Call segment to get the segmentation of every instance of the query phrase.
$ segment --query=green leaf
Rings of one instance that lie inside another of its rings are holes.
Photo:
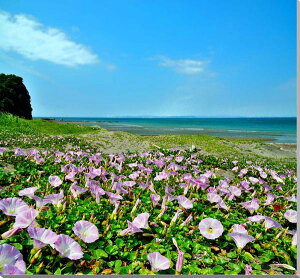
[[[61,273],[61,269],[59,268],[55,270],[57,271],[54,272],[54,275],[60,275]]]
[[[119,248],[115,245],[111,246],[107,246],[105,249],[105,250],[108,254],[113,255],[117,254]]]
[[[108,256],[108,254],[102,249],[96,249],[98,250],[94,250],[92,251],[93,259],[107,258]]]
[[[224,268],[222,266],[218,265],[212,268],[212,269],[214,273],[223,273],[224,272]]]
[[[229,258],[237,258],[237,254],[234,250],[233,252],[226,253],[228,254],[226,256]]]
[[[242,256],[244,260],[247,260],[245,261],[250,262],[254,260],[254,258],[249,252],[245,252]]]

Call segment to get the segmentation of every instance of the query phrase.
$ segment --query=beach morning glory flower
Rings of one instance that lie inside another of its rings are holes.
[[[252,222],[260,222],[264,220],[265,218],[265,216],[261,215],[256,215],[254,216],[248,217],[248,219]]]
[[[35,192],[38,188],[39,187],[29,187],[31,188],[27,188],[19,191],[19,196],[25,196],[29,197],[29,198],[33,196]]]
[[[245,266],[245,275],[252,275],[252,266],[247,264]]]
[[[1,209],[3,213],[10,216],[15,216],[20,212],[29,209],[29,207],[23,200],[19,198],[14,197],[12,198],[8,198],[0,200],[0,211]]]
[[[70,190],[74,197],[75,198],[76,198],[81,194],[87,191],[88,190],[87,188],[83,188],[79,186],[77,186],[77,182],[75,182],[70,186]]]
[[[185,220],[184,222],[180,224],[181,227],[186,226],[192,219],[192,215],[189,215]]]
[[[157,205],[160,199],[160,195],[155,194],[151,194],[150,197],[152,202],[154,206]]]
[[[20,233],[23,229],[21,228],[13,228],[9,230],[1,235],[2,239],[4,239],[4,240],[9,238],[15,235],[16,234]]]
[[[140,232],[144,232],[143,231],[131,222],[127,220],[128,228],[125,229],[120,232],[120,235],[123,236],[127,234],[132,234]]]
[[[157,272],[157,271],[169,269],[170,265],[170,260],[164,256],[162,255],[158,252],[155,252],[148,254],[148,259],[150,263],[152,270],[152,271]]]
[[[269,205],[272,204],[273,200],[274,201],[276,197],[277,196],[271,193],[266,193],[267,199],[266,197],[265,205]]]
[[[238,248],[238,250],[239,250],[243,249],[246,245],[248,243],[252,241],[254,241],[254,237],[251,236],[244,233],[240,233],[234,232],[235,233],[230,233],[229,235],[233,240]]]
[[[99,238],[99,235],[98,228],[93,224],[88,221],[82,220],[76,222],[73,228],[74,233],[85,242],[87,243],[91,243],[95,241]]]
[[[239,204],[241,205],[247,209],[248,209],[251,214],[256,210],[259,208],[259,200],[255,198],[253,199],[252,200],[248,202],[243,202]]]
[[[175,238],[172,238],[173,243],[175,246],[177,250],[178,254],[176,265],[176,274],[182,273],[181,272],[183,264],[184,256],[184,252],[182,252],[179,248]]]
[[[142,213],[140,214],[133,220],[132,224],[141,229],[142,228],[146,228],[150,227],[148,225],[149,214],[147,213]]]
[[[211,192],[207,194],[207,200],[212,203],[217,203],[222,200],[220,196],[217,194],[213,192]]]
[[[113,203],[122,199],[124,198],[120,195],[109,192],[106,192],[106,194],[109,198],[112,203]]]
[[[284,214],[284,216],[289,222],[293,223],[297,223],[297,211],[293,210],[287,210]]]
[[[60,206],[64,197],[64,192],[62,189],[59,194],[51,194],[44,197],[44,202],[52,203],[54,205]]]
[[[238,224],[234,224],[233,227],[233,232],[236,233],[240,233],[247,234],[247,231],[243,225]]]
[[[49,244],[54,244],[58,238],[58,235],[51,230],[49,229],[34,227],[30,226],[27,230],[29,235],[33,240],[34,238],[34,247],[38,249],[39,249]]]
[[[34,195],[33,197],[32,195],[32,199],[34,199],[36,203],[36,208],[41,208],[47,204],[51,202],[48,200],[46,200],[40,197]]]
[[[282,228],[281,224],[280,224],[276,221],[273,219],[269,217],[265,216],[265,219],[264,224],[266,229],[273,228]]]
[[[293,234],[292,242],[292,246],[297,246],[297,232],[295,232],[294,236]]]
[[[96,199],[96,203],[99,203],[100,199],[100,196],[105,195],[105,191],[100,187],[96,185],[90,185],[89,187],[91,192],[94,196]]]
[[[28,209],[21,212],[16,216],[15,222],[13,226],[15,228],[26,228],[32,224],[34,223],[35,219],[39,213],[38,211],[32,208],[28,208]]]
[[[230,185],[229,190],[231,194],[238,197],[241,196],[241,189],[235,186],[231,186]]]
[[[54,187],[57,187],[61,185],[62,184],[62,180],[57,176],[50,175],[52,176],[49,176],[48,180],[50,184]]]
[[[68,236],[64,234],[60,234],[54,244],[54,248],[63,256],[61,257],[66,257],[72,260],[77,260],[82,258],[83,257],[83,253],[81,248],[80,246],[75,240]]]
[[[3,244],[1,245],[0,246],[0,274],[11,274],[12,272],[16,274],[25,274],[26,266],[24,261],[23,260],[23,256],[18,249],[17,250],[14,246],[7,244]]]
[[[185,197],[186,196],[180,195],[182,196],[178,196],[177,199],[180,205],[181,206],[186,209],[190,209],[194,207],[193,206],[192,201]]]
[[[215,239],[221,236],[223,232],[223,226],[220,221],[217,220],[212,218],[204,218],[199,224],[199,228],[200,232],[205,238],[210,239]]]

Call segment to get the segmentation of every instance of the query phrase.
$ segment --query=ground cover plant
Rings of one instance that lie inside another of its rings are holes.
[[[271,160],[258,162],[245,157],[231,158],[205,154],[197,148],[184,149],[164,148],[140,152],[108,154],[101,152],[87,141],[77,136],[62,136],[31,132],[24,134],[17,129],[1,128],[0,133],[0,204],[0,274],[199,274],[294,274],[296,266],[296,209],[296,183],[295,164],[280,164]],[[10,165],[9,171],[5,165]]]

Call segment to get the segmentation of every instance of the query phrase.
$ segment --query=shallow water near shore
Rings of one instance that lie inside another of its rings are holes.
[[[75,121],[87,125],[97,125],[109,130],[122,131],[140,135],[182,134],[205,134],[213,136],[226,137],[260,138],[267,140],[265,141],[280,143],[296,143],[296,118],[211,118],[95,118],[73,117],[55,117],[54,120]]]

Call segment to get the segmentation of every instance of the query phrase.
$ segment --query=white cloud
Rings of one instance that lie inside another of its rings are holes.
[[[195,74],[200,73],[204,71],[204,67],[206,63],[205,61],[187,59],[179,60],[173,60],[169,58],[162,56],[158,57],[154,59],[160,60],[159,66],[167,67],[179,73],[188,74]]]
[[[92,64],[99,62],[98,56],[90,51],[86,46],[79,44],[68,39],[65,33],[58,29],[44,26],[40,23],[29,16],[20,14],[16,15],[12,15],[6,12],[0,12],[0,49],[7,51],[14,51],[31,60],[43,60],[58,64],[69,66]]]

